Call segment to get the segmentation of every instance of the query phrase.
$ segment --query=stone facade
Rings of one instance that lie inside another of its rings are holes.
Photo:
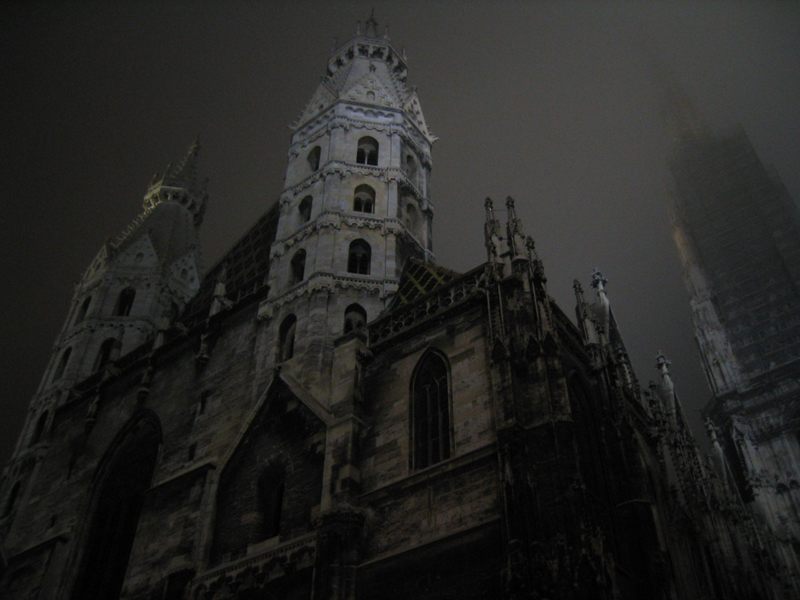
[[[574,599],[779,598],[783,589],[754,525],[722,475],[698,456],[663,356],[658,359],[660,383],[642,391],[631,368],[600,273],[593,277],[594,298],[587,300],[577,282],[575,322],[549,298],[543,266],[509,199],[507,224],[500,224],[488,199],[484,229],[487,261],[463,275],[435,264],[431,242],[430,153],[434,138],[424,120],[416,92],[408,86],[405,61],[371,18],[362,31],[332,54],[322,82],[293,129],[284,189],[279,200],[201,280],[195,229],[201,222],[206,196],[196,177],[197,146],[146,193],[144,213],[119,240],[105,247],[82,283],[0,488],[0,592],[10,598],[220,599],[225,598],[355,599],[546,598]],[[91,362],[113,331],[113,353]],[[65,347],[73,348],[61,369]]]
[[[800,413],[797,407],[800,388],[800,211],[777,175],[763,165],[741,127],[727,132],[711,132],[685,100],[674,113],[677,134],[671,165],[674,182],[674,237],[680,254],[691,305],[696,336],[712,397],[704,411],[721,452],[722,467],[742,498],[765,527],[765,539],[786,577],[800,586]]]

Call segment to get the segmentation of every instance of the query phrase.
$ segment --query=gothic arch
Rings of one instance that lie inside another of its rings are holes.
[[[118,297],[114,312],[114,316],[129,316],[133,307],[136,295],[135,289],[131,287],[127,287],[121,291]]]
[[[67,347],[62,353],[52,378],[52,381],[56,381],[63,376],[70,359],[71,351],[72,351],[71,347]]]
[[[75,600],[98,600],[117,597],[122,587],[146,491],[150,488],[162,438],[162,432],[158,417],[151,410],[141,410],[132,416],[115,437],[101,460],[95,473],[88,510],[85,514],[72,563],[76,573],[72,586],[71,597]]]
[[[301,223],[307,223],[311,218],[311,214],[313,206],[313,197],[310,195],[306,195],[300,202],[298,206],[298,211],[300,218]]]
[[[353,210],[356,212],[370,213],[370,214],[375,212],[376,193],[373,187],[366,184],[363,184],[356,187],[354,191],[353,202]]]
[[[325,431],[331,416],[320,412],[304,394],[297,395],[295,386],[289,385],[281,374],[274,378],[238,439],[224,458],[214,493],[215,509],[210,529],[209,561],[211,565],[244,555],[252,545],[273,537],[302,533],[310,527],[311,508],[322,498],[323,443],[316,450],[309,446],[309,439]]]
[[[282,322],[279,329],[279,338],[277,362],[282,362],[291,359],[294,354],[296,332],[297,320],[294,314],[289,314]]]
[[[97,354],[93,367],[93,373],[101,369],[110,362],[113,352],[119,343],[115,338],[108,338],[102,342]]]
[[[306,251],[303,249],[299,249],[292,257],[290,264],[290,278],[289,285],[294,285],[303,281],[305,276],[306,256]]]
[[[365,309],[359,303],[354,303],[345,308],[344,319],[343,333],[348,334],[346,333],[362,331],[366,328],[367,316]]]
[[[36,424],[30,438],[29,446],[32,446],[36,444],[41,441],[46,431],[47,422],[48,416],[48,411],[44,411],[39,417],[36,422]]]
[[[320,166],[321,150],[320,146],[316,146],[307,154],[307,161],[312,172],[316,172]]]
[[[365,136],[358,140],[356,159],[357,164],[362,164],[376,166],[378,165],[378,160],[379,144],[373,137]]]
[[[355,274],[370,274],[371,266],[371,247],[364,239],[358,239],[351,242],[348,252],[348,257],[347,272]]]
[[[78,310],[73,324],[76,325],[83,321],[86,316],[92,300],[92,296],[87,296],[83,301],[80,306]]]
[[[451,383],[449,362],[443,353],[434,349],[428,349],[423,353],[414,369],[411,379],[409,431],[410,437],[410,466],[412,470],[422,469],[447,459],[453,452]]]

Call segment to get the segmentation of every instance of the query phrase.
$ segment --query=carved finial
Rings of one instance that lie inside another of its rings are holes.
[[[486,216],[487,220],[494,218],[493,209],[493,202],[490,197],[486,197],[484,204],[486,212]]]
[[[659,351],[656,358],[656,366],[662,374],[669,374],[669,366],[672,364],[661,351]]]
[[[594,268],[592,274],[592,287],[600,291],[604,291],[606,285],[608,281],[599,270],[600,269]]]
[[[378,37],[377,31],[378,23],[375,18],[374,13],[374,6],[371,10],[370,15],[368,19],[365,23],[365,35],[372,37]]]
[[[356,36],[360,36],[361,34],[361,22],[359,19],[356,24],[356,30],[355,34]]]
[[[582,296],[583,294],[583,289],[581,284],[578,279],[574,279],[573,282],[573,289],[576,295],[578,295]]]
[[[389,26],[387,23],[384,28],[384,33],[383,35],[384,39],[389,40]]]

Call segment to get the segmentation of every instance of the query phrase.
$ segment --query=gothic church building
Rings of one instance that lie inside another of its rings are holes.
[[[329,57],[325,76],[293,128],[284,186],[279,198],[219,262],[203,274],[197,235],[209,197],[198,173],[198,145],[150,182],[141,212],[124,232],[102,247],[75,289],[72,305],[0,486],[0,597],[17,599],[132,600],[312,599],[316,600],[615,599],[781,598],[787,591],[756,526],[727,483],[696,449],[664,357],[658,357],[657,383],[641,388],[634,376],[601,273],[594,273],[590,295],[576,282],[576,311],[571,319],[549,297],[544,267],[509,198],[503,224],[487,199],[484,232],[487,261],[462,274],[436,264],[432,251],[431,148],[435,141],[407,75],[406,61],[372,20]]]

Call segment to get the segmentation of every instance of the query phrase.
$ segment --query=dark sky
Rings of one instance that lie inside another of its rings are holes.
[[[483,261],[483,197],[512,195],[545,263],[550,291],[569,314],[573,314],[572,279],[588,282],[592,267],[601,267],[609,280],[609,292],[641,382],[654,378],[654,355],[661,349],[673,360],[673,372],[683,403],[693,414],[709,397],[693,343],[688,306],[668,219],[668,140],[661,115],[663,91],[652,70],[652,56],[668,65],[712,127],[743,124],[762,160],[776,168],[795,199],[800,198],[800,6],[796,3],[642,3],[426,2],[311,3],[289,2],[6,4],[0,9],[0,120],[2,126],[1,199],[2,286],[0,433],[0,463],[7,459],[71,299],[72,288],[105,238],[116,234],[137,214],[150,175],[181,156],[198,133],[203,146],[202,171],[210,177],[211,200],[201,235],[209,267],[280,194],[291,123],[308,100],[323,73],[334,36],[344,41],[373,4],[380,24],[388,23],[394,45],[407,48],[411,82],[417,85],[428,124],[441,139],[435,146],[431,196],[436,207],[434,249],[440,264],[463,271]]]

